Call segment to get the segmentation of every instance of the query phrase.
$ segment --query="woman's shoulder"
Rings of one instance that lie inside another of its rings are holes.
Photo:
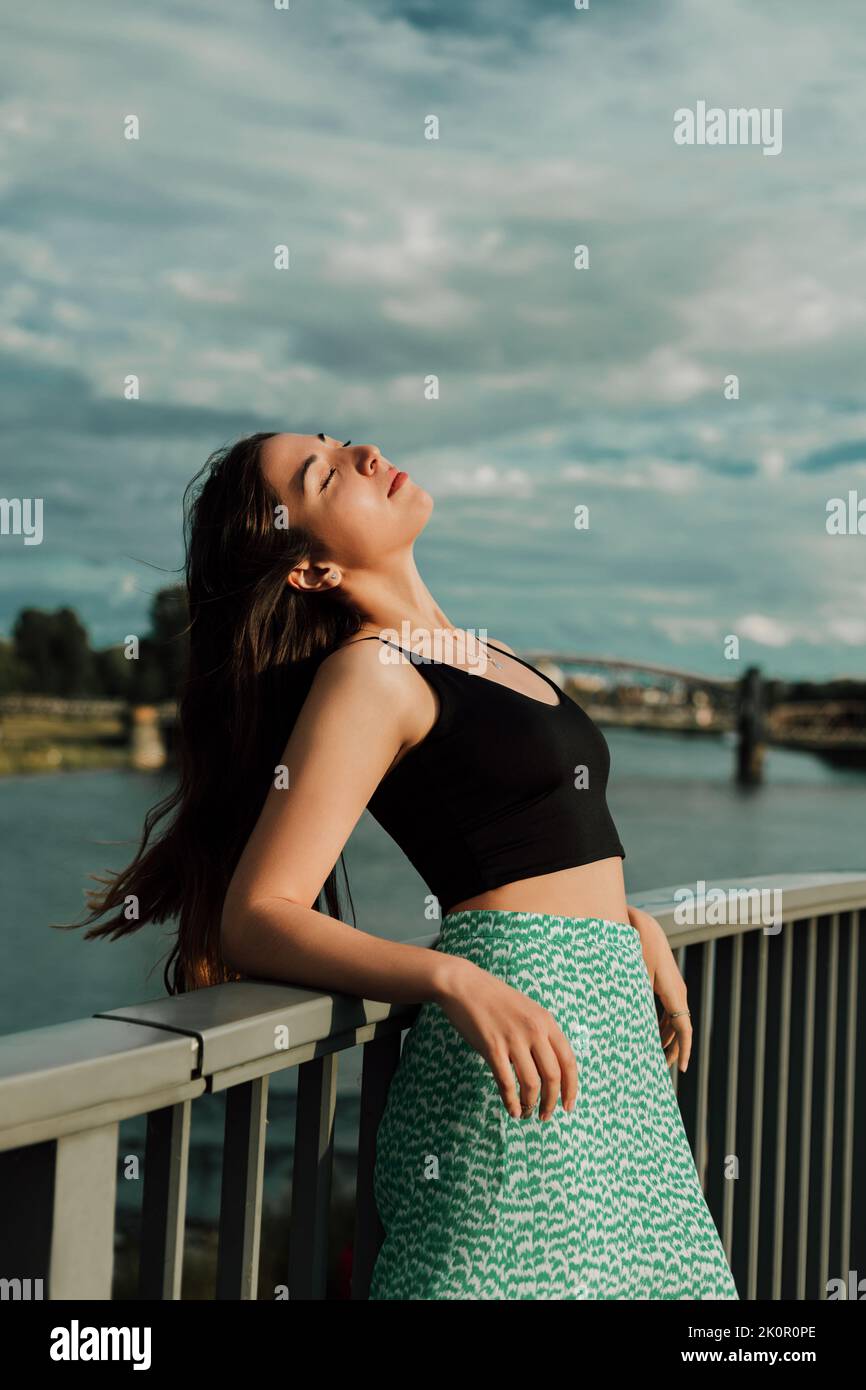
[[[347,638],[325,655],[318,665],[304,703],[305,717],[316,722],[323,721],[326,729],[335,724],[338,729],[357,730],[362,727],[370,709],[375,708],[387,724],[408,744],[421,736],[418,731],[419,720],[429,714],[425,700],[419,696],[426,683],[410,662],[384,660],[382,653],[387,649],[382,641]]]
[[[376,638],[349,636],[339,641],[336,645],[319,657],[316,667],[316,675],[325,674],[332,678],[336,673],[375,667],[382,665],[380,658],[381,644]]]
[[[384,659],[383,650],[387,645],[374,636],[370,638],[351,636],[342,640],[318,662],[313,685],[324,696],[332,695],[338,691],[349,699],[373,692],[396,699],[399,690],[407,688],[402,663]]]

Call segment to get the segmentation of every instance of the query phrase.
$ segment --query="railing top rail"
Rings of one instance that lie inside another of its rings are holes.
[[[189,1083],[198,1070],[198,1047],[195,1039],[176,1031],[168,1031],[124,1021],[87,1018],[0,1037],[0,1137],[7,1131],[121,1100],[126,1101]]]
[[[174,998],[168,996],[105,1012],[104,1017],[161,1027],[181,1028],[199,1037],[201,1073],[211,1075],[261,1059],[272,1058],[276,1049],[286,1050],[324,1042],[333,1037],[351,1034],[369,1024],[393,1020],[411,1021],[419,1006],[366,1000],[337,993],[327,993],[266,980],[247,980],[197,990]],[[438,938],[434,935],[413,939],[412,945],[432,946]]]
[[[764,892],[766,902],[778,902],[780,924],[866,907],[866,869],[862,871],[765,875],[713,880],[667,886],[630,896],[631,902],[657,918],[673,944],[678,946],[705,939],[748,932],[761,925],[761,917],[750,910],[749,901]],[[683,920],[689,895],[697,902],[703,896],[707,906],[712,896],[722,894],[732,904],[742,903],[743,912],[736,917],[713,924]]]
[[[210,1077],[246,1066],[252,1074],[262,1074],[280,1065],[292,1065],[300,1049],[326,1048],[331,1039],[343,1050],[373,1025],[386,1023],[407,1026],[419,1006],[365,1000],[267,981],[252,980],[214,986],[179,996],[165,996],[105,1012],[95,1016],[0,1037],[0,1150],[11,1146],[9,1138],[56,1120],[65,1124],[69,1117],[124,1102],[128,1113],[135,1113],[136,1098],[146,1111],[149,1096],[188,1086],[195,1077]],[[433,946],[438,934],[413,938],[412,945]]]
[[[28,1126],[69,1125],[76,1112],[93,1113],[95,1108],[123,1102],[129,1115],[149,1109],[148,1097],[226,1074],[262,1075],[318,1051],[341,1050],[367,1038],[376,1026],[404,1027],[414,1016],[418,1005],[393,1004],[252,979],[118,1008],[90,1018],[0,1037],[0,1148],[12,1146],[12,1138]],[[780,894],[781,921],[788,922],[866,907],[866,870],[846,873],[784,874],[705,882],[704,891],[743,895],[763,890]],[[699,894],[702,884],[670,886],[631,896],[631,902],[656,916],[675,945],[757,929],[761,919],[747,918],[711,926],[679,923],[676,919],[679,896],[686,890]],[[439,937],[435,934],[414,938],[411,943],[432,947]]]

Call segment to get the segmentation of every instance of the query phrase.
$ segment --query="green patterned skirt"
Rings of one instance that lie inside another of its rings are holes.
[[[445,915],[436,949],[468,958],[550,1010],[574,1048],[579,1074],[576,1108],[565,1114],[560,1099],[550,1121],[513,1119],[505,1109],[488,1063],[459,1034],[438,1005],[425,1002],[406,1036],[378,1132],[374,1190],[385,1237],[373,1270],[370,1299],[480,1299],[737,1300],[738,1294],[714,1221],[704,1198],[659,1035],[654,999],[637,932],[625,922],[474,908]]]

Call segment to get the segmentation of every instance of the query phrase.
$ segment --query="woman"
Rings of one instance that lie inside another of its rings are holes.
[[[667,1065],[687,1066],[692,1036],[684,984],[659,923],[625,903],[621,845],[604,798],[610,756],[603,736],[579,706],[502,642],[477,643],[450,623],[417,572],[412,546],[433,510],[431,496],[372,447],[315,435],[255,435],[215,454],[191,486],[187,541],[191,665],[180,708],[181,781],[175,794],[150,813],[137,859],[92,900],[89,922],[113,909],[114,917],[87,935],[118,934],[178,917],[172,989],[183,990],[243,976],[270,978],[384,1001],[421,1003],[393,1080],[377,1140],[376,1196],[386,1234],[371,1281],[373,1299],[736,1299],[738,1295],[692,1161]],[[443,915],[435,951],[371,936],[340,921],[334,865],[367,806],[418,867]],[[133,898],[139,915],[130,923],[125,907]],[[653,989],[665,1009],[657,1020]]]

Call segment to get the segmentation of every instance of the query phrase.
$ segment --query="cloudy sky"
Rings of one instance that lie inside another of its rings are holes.
[[[581,12],[568,0],[294,0],[282,11],[269,0],[93,0],[7,8],[0,72],[0,406],[4,428],[0,496],[44,498],[44,543],[0,535],[0,633],[7,633],[21,604],[77,606],[99,645],[143,629],[149,598],[179,567],[181,489],[213,448],[253,429],[287,429],[373,442],[433,493],[437,506],[416,551],[419,567],[451,619],[521,647],[554,646],[735,674],[721,652],[727,634],[739,635],[742,659],[785,674],[863,673],[866,636],[866,536],[826,534],[827,499],[866,494],[866,83],[866,36],[860,0],[726,0],[594,0]],[[782,153],[767,157],[759,146],[677,146],[673,111],[699,103],[782,110]],[[123,400],[124,377],[140,377],[141,400]],[[276,245],[290,247],[290,269],[274,269]],[[574,529],[574,508],[589,506],[589,530]],[[589,246],[589,268],[574,269],[575,245]],[[140,139],[123,139],[127,116],[139,118]],[[424,380],[439,378],[440,399],[425,400]],[[739,400],[724,397],[728,375],[739,376]],[[438,140],[424,139],[429,116],[439,119]]]

